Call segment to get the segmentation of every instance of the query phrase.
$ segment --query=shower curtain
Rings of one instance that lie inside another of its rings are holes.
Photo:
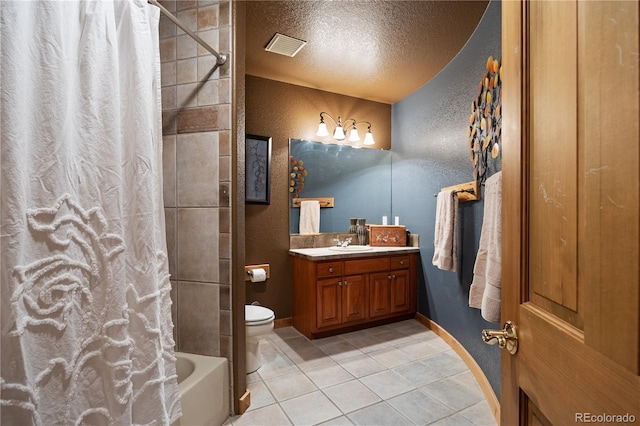
[[[0,7],[1,111],[0,231],[1,271],[0,423],[8,425],[139,424],[169,424],[181,416],[173,349],[170,290],[166,249],[162,187],[160,68],[158,32],[159,10],[142,0],[118,1],[4,1]]]

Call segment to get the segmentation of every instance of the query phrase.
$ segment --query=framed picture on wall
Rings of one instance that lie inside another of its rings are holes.
[[[272,138],[263,136],[251,135],[246,135],[245,142],[245,203],[252,204],[270,204],[270,178],[271,156],[271,148]]]

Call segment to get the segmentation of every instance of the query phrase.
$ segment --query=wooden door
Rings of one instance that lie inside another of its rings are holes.
[[[409,298],[409,286],[410,278],[409,270],[403,270],[391,271],[391,284],[390,307],[392,313],[397,313],[409,311],[410,307]]]
[[[332,277],[334,278],[319,279],[317,282],[317,328],[339,325],[342,323],[342,284],[341,277]]]
[[[367,284],[366,275],[353,275],[349,276],[345,276],[342,287],[343,291],[342,296],[342,301],[343,311],[342,315],[343,319],[343,323],[353,322],[367,319]]]
[[[370,282],[369,313],[370,317],[373,318],[387,315],[391,313],[391,307],[390,303],[391,297],[391,275],[386,272],[381,273],[370,274],[369,278]]]
[[[638,1],[510,1],[502,3],[503,193],[503,243],[502,320],[511,320],[517,327],[519,351],[513,356],[504,351],[501,356],[501,421],[502,425],[527,424],[623,423],[632,419],[640,423],[640,327],[639,216],[640,168],[638,41]]]

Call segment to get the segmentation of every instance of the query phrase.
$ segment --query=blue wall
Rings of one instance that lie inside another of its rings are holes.
[[[501,3],[492,0],[473,35],[453,61],[433,79],[413,94],[392,106],[392,147],[393,151],[392,180],[392,216],[400,216],[401,222],[412,232],[420,235],[422,269],[419,278],[419,311],[441,326],[457,339],[474,358],[489,380],[498,398],[500,382],[499,351],[497,347],[484,344],[480,337],[482,328],[498,328],[497,324],[489,323],[482,319],[479,310],[468,307],[468,296],[482,223],[483,201],[460,203],[458,232],[459,242],[458,272],[441,271],[432,265],[436,201],[435,195],[441,188],[473,180],[467,140],[467,130],[472,101],[478,94],[478,86],[486,70],[486,60],[491,55],[497,59],[501,58]]]

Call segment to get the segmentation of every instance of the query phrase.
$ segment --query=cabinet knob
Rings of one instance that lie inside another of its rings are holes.
[[[400,263],[400,265],[404,265],[404,260],[401,260]]]
[[[340,280],[338,283],[339,286],[342,286],[342,282]]]
[[[347,281],[344,281],[344,284],[345,286],[349,284],[348,283]]]
[[[392,274],[392,278],[395,279],[396,277],[395,273],[393,276]]]
[[[392,278],[391,274],[390,276],[389,274],[388,279],[391,280]]]
[[[330,267],[329,270],[330,273],[333,273],[334,272],[334,268],[332,267]]]

